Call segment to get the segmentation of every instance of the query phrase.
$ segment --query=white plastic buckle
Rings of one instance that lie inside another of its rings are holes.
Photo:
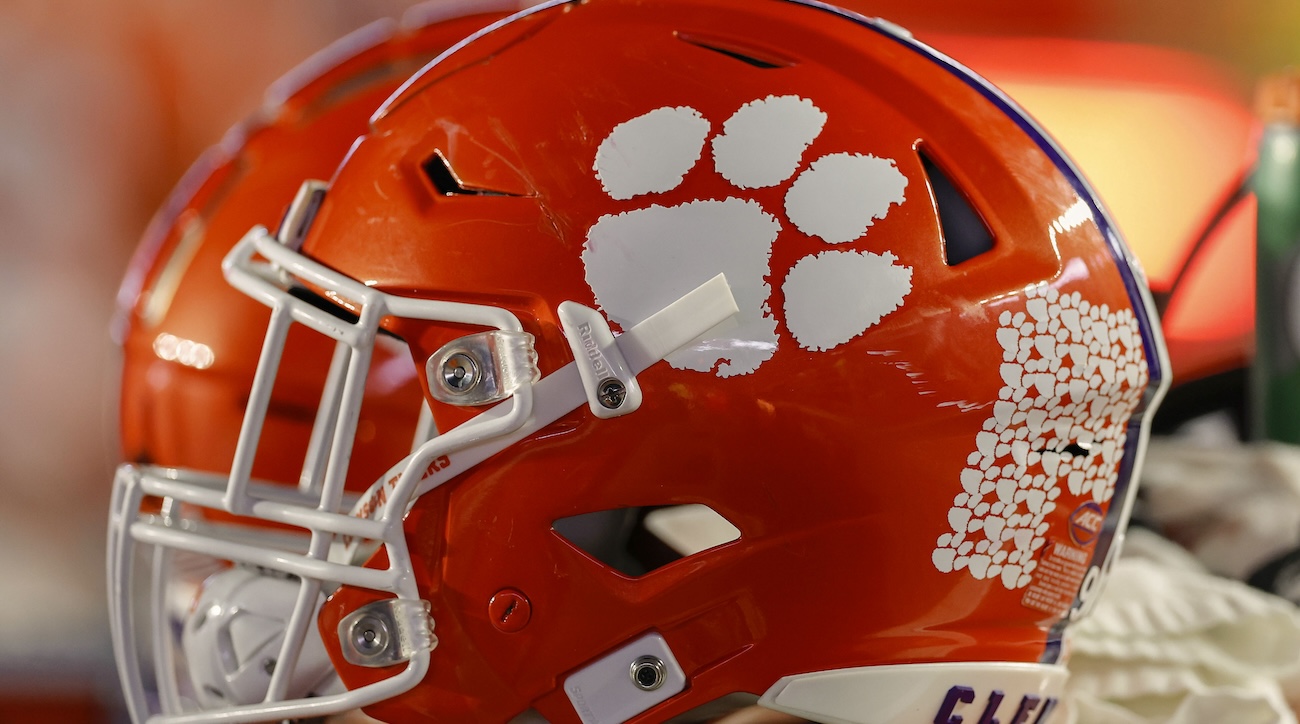
[[[424,600],[388,599],[363,605],[343,618],[338,626],[342,654],[348,662],[358,666],[378,668],[408,661],[418,653],[430,651],[437,646],[437,637],[433,634],[434,623],[429,614],[429,604]]]
[[[560,303],[557,311],[564,334],[574,356],[587,398],[589,408],[596,417],[605,419],[626,415],[638,409],[642,401],[642,392],[635,376],[615,341],[615,337],[602,316],[595,310],[572,301]]]

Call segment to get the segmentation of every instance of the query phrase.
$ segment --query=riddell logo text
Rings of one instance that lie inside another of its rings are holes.
[[[580,338],[593,372],[600,378],[612,376],[612,371],[610,366],[593,337],[591,325],[587,323],[583,323],[578,326]]]

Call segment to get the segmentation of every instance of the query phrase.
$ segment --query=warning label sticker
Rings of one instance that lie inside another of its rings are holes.
[[[1028,588],[1022,600],[1022,605],[1051,614],[1066,615],[1073,604],[1089,565],[1091,551],[1059,541],[1049,541],[1041,554],[1032,584]]]

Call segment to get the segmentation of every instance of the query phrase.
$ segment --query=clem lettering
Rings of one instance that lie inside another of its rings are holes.
[[[974,688],[963,686],[953,686],[948,691],[933,722],[935,724],[961,724],[965,717],[953,714],[959,703],[969,704],[974,702],[975,692]]]
[[[1007,696],[1002,690],[994,689],[981,697],[973,686],[954,685],[948,690],[933,720],[933,724],[1045,724],[1058,702],[1056,697],[1043,698],[1035,694],[1026,694],[1020,697],[1011,719],[1004,720],[997,717]]]

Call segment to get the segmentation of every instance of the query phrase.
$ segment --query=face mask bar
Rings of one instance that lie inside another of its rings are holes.
[[[414,652],[405,671],[389,679],[345,694],[306,700],[292,706],[284,701],[296,660],[326,586],[348,585],[390,593],[402,600],[419,600],[400,528],[417,480],[430,463],[471,443],[519,429],[532,410],[532,384],[518,384],[496,414],[473,420],[421,445],[403,463],[403,475],[373,519],[353,516],[344,483],[375,337],[384,316],[465,324],[521,334],[519,319],[504,309],[486,306],[397,297],[374,290],[301,256],[258,227],[237,244],[223,265],[232,284],[273,309],[229,477],[176,470],[124,466],[117,474],[109,543],[110,601],[115,646],[133,718],[142,721],[146,710],[131,612],[131,595],[136,543],[155,546],[151,592],[153,650],[160,700],[168,713],[181,713],[173,653],[167,643],[163,586],[171,551],[188,551],[297,578],[301,585],[263,704],[237,706],[222,713],[222,721],[249,721],[310,716],[356,708],[396,695],[418,682],[428,665],[428,650]],[[251,481],[250,473],[290,325],[296,321],[336,340],[336,348],[314,425],[297,490]],[[181,504],[304,529],[311,534],[304,552],[240,541],[244,534],[222,535],[222,526],[182,520],[177,513]],[[359,309],[358,320],[352,324],[288,293],[284,282],[293,279],[334,291]],[[336,536],[355,541],[375,541],[388,548],[389,567],[380,570],[330,559]],[[146,496],[165,500],[162,515],[140,515]],[[157,721],[191,721],[191,716],[161,717]],[[270,262],[253,261],[255,253]]]
[[[516,374],[506,399],[455,428],[422,442],[359,498],[345,494],[344,482],[373,346],[381,320],[389,316],[487,327],[508,335],[523,333],[518,319],[504,308],[398,297],[372,289],[303,256],[258,227],[237,244],[223,265],[230,283],[272,308],[272,315],[229,476],[174,469],[122,465],[115,482],[108,540],[110,612],[117,663],[133,720],[156,722],[248,722],[321,716],[363,707],[407,691],[424,677],[435,640],[417,590],[402,528],[403,517],[416,498],[585,404],[602,399],[601,359],[633,377],[737,312],[726,278],[717,276],[619,336],[600,336],[601,356],[584,355],[538,382]],[[298,587],[262,702],[186,711],[177,681],[179,668],[166,601],[171,559],[185,551],[295,580]],[[394,622],[409,635],[399,643],[408,666],[396,675],[352,691],[292,699],[289,694],[300,651],[309,637],[321,599],[340,585],[392,593],[392,608],[373,613],[405,617]],[[290,323],[297,322],[335,339],[337,344],[297,487],[252,481],[250,473]],[[137,546],[152,546],[150,608],[151,655],[162,713],[151,717],[132,601]],[[297,536],[282,535],[300,545],[265,545],[263,529],[180,517],[186,507],[213,510],[305,531]],[[349,322],[289,293],[293,279],[327,291],[360,310],[356,322]],[[384,546],[390,564],[384,569],[363,567],[375,547]],[[141,510],[147,498],[164,500],[160,515]],[[585,349],[576,336],[570,347]]]

